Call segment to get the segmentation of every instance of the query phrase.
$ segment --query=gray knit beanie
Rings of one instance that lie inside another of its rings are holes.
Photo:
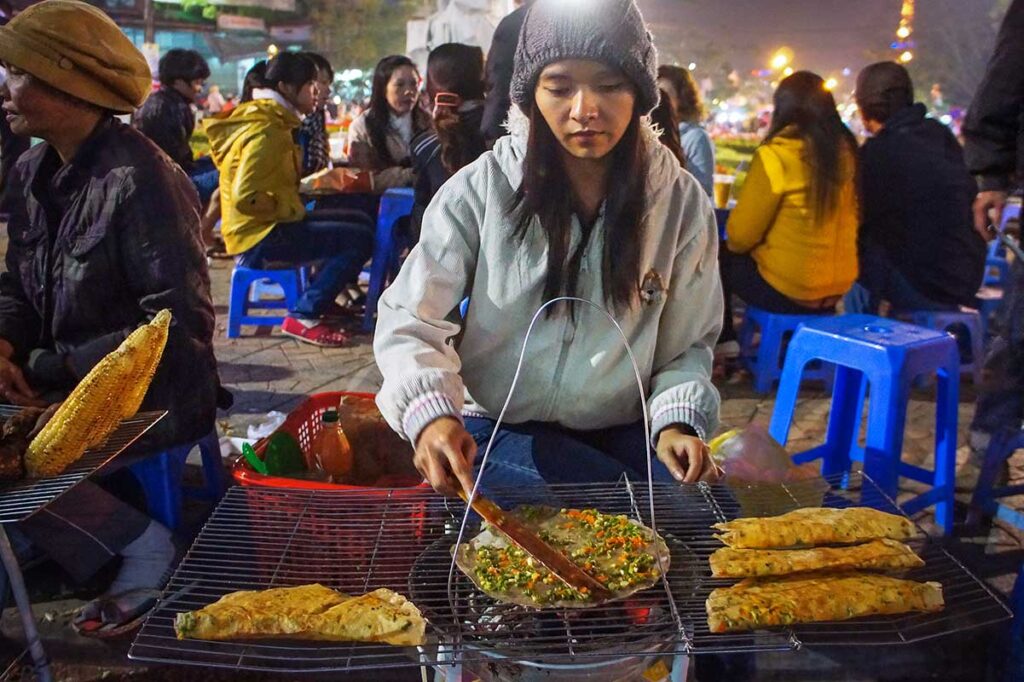
[[[657,106],[659,99],[657,84],[657,55],[652,36],[646,29],[643,18],[634,0],[587,0],[583,2],[568,2],[564,0],[537,0],[527,14],[518,43],[511,86],[511,100],[522,108],[532,97],[539,76],[544,68],[555,62],[567,59],[592,59],[612,65],[622,70],[638,89],[637,107],[644,115]]]

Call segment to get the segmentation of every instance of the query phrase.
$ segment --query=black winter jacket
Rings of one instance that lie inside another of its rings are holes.
[[[983,240],[973,229],[972,204],[976,195],[975,184],[965,165],[961,147],[950,130],[939,122],[925,117],[925,106],[916,104],[893,114],[878,135],[868,140],[861,150],[860,175],[862,220],[860,240],[870,240],[882,247],[899,270],[919,292],[934,301],[950,305],[972,305],[982,279],[986,252]]]
[[[995,51],[969,110],[963,128],[966,161],[971,172],[977,176],[980,189],[1005,191],[1011,188],[1014,173],[1024,170],[1024,0],[1014,0],[1006,14],[997,41]]]
[[[21,157],[13,172],[1,208],[9,214],[6,271],[0,274],[0,336],[14,346],[14,360],[26,368],[30,384],[52,395],[68,392],[97,362],[162,309],[170,308],[174,318],[164,356],[142,408],[170,411],[147,439],[147,446],[162,447],[194,441],[210,432],[215,420],[219,383],[212,342],[215,324],[207,266],[199,235],[198,196],[187,176],[139,132],[115,120],[106,119],[66,165],[48,143],[39,144]]]

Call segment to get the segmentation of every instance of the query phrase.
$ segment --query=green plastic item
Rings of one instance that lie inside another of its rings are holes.
[[[266,464],[258,456],[250,444],[244,443],[242,447],[242,452],[244,457],[254,471],[263,475],[268,475],[268,470]]]
[[[270,436],[263,458],[270,476],[284,476],[305,471],[307,467],[304,456],[298,443],[290,434],[283,432],[277,432]]]

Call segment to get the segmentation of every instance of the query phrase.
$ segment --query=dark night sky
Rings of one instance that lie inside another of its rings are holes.
[[[898,25],[900,0],[638,0],[648,22],[652,25],[660,50],[685,62],[692,58],[683,44],[686,36],[697,35],[704,41],[710,40],[739,69],[747,71],[764,66],[773,50],[781,45],[789,45],[796,54],[796,67],[825,73],[838,71],[847,66],[855,70],[868,62],[867,49],[885,50]],[[963,4],[970,5],[984,0],[963,0]]]

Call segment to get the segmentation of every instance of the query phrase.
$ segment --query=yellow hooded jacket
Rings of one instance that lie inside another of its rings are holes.
[[[855,159],[851,153],[844,161],[845,180],[840,188],[836,210],[822,220],[816,216],[809,194],[813,170],[806,158],[806,144],[798,137],[781,135],[760,146],[756,151],[738,201],[728,220],[726,247],[734,253],[749,253],[756,262],[761,276],[774,288],[790,299],[811,302],[847,293],[858,275],[857,235],[859,223],[859,211],[855,180]]]
[[[299,117],[282,105],[268,98],[243,103],[226,119],[209,119],[203,123],[211,145],[211,155],[220,172],[220,188],[222,211],[221,227],[227,253],[236,255],[252,249],[270,233],[277,223],[295,222],[305,218],[305,208],[299,194],[301,151],[293,140],[293,131],[301,125]]]

